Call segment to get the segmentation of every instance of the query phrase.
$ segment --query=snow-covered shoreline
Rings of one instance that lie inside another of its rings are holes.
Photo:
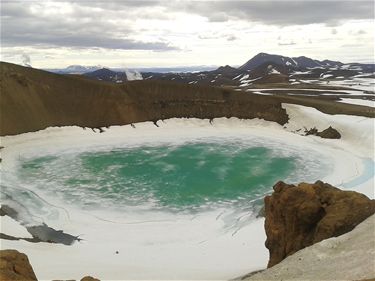
[[[157,214],[146,223],[143,218],[121,217],[116,222],[104,221],[97,215],[75,209],[69,209],[70,214],[54,226],[72,234],[84,234],[85,241],[69,246],[2,240],[2,248],[14,248],[27,254],[39,279],[76,278],[89,274],[104,280],[124,278],[131,279],[228,279],[255,270],[264,268],[268,259],[268,252],[264,246],[265,236],[262,219],[255,220],[233,236],[233,232],[223,232],[223,221],[215,219],[222,210],[214,213],[209,212],[196,218],[186,213],[178,217],[166,214]],[[245,138],[250,136],[266,138],[291,145],[302,152],[309,151],[316,151],[332,161],[332,171],[328,176],[319,179],[341,188],[355,190],[373,198],[374,177],[373,173],[374,157],[374,120],[369,118],[341,115],[326,115],[312,108],[295,105],[283,104],[291,120],[284,128],[275,123],[257,119],[245,120],[220,118],[215,120],[210,125],[209,120],[189,119],[171,119],[158,122],[159,128],[151,122],[135,124],[136,130],[130,126],[114,126],[108,129],[102,134],[76,127],[50,128],[42,131],[14,136],[2,137],[1,143],[5,148],[1,151],[3,176],[14,168],[20,155],[24,157],[61,151],[95,149],[105,148],[108,143],[112,145],[125,143],[129,146],[138,144],[173,142],[185,141],[192,138],[225,137]],[[329,126],[336,128],[343,135],[341,140],[330,140],[312,136],[300,136],[304,128],[316,127],[320,131]],[[7,219],[6,223],[0,223],[5,231],[13,225],[16,230],[17,223]],[[304,155],[307,159],[311,155]]]

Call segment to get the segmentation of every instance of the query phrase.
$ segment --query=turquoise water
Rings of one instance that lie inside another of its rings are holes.
[[[348,182],[341,184],[345,187],[348,188],[352,188],[356,186],[358,186],[364,183],[374,177],[375,165],[374,161],[370,158],[362,158],[362,162],[364,166],[364,170],[362,174],[358,177]]]
[[[20,171],[20,175],[25,181],[32,182],[49,195],[60,197],[64,202],[81,206],[87,208],[101,206],[137,206],[147,204],[151,205],[155,208],[188,209],[219,204],[234,204],[241,201],[249,202],[255,198],[263,198],[264,194],[270,191],[275,182],[288,178],[297,168],[296,156],[284,156],[273,149],[259,146],[245,146],[238,143],[187,143],[182,145],[149,146],[115,149],[108,151],[102,151],[79,153],[72,155],[49,156],[30,159],[23,162]]]

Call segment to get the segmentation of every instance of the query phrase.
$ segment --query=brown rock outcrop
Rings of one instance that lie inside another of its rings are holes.
[[[316,134],[322,138],[335,139],[339,139],[341,138],[341,134],[335,129],[330,126],[328,128]]]
[[[86,276],[84,277],[79,281],[101,281],[98,279],[90,276]]]
[[[265,228],[267,236],[266,245],[270,253],[268,267],[271,267],[281,261],[286,257],[308,246],[328,238],[338,236],[350,231],[358,224],[371,215],[375,213],[375,200],[371,200],[364,195],[353,191],[343,191],[328,184],[318,181],[313,184],[302,183],[297,186],[285,184],[284,182],[279,182],[273,187],[274,191],[273,194],[265,198]]]
[[[15,250],[0,250],[0,281],[23,280],[21,281],[37,280],[36,276],[30,263],[26,255]]]
[[[320,132],[315,127],[310,129],[309,130],[305,129],[305,135],[313,135],[318,136],[322,138],[331,139],[339,139],[341,138],[341,134],[335,129],[330,126],[328,128]]]

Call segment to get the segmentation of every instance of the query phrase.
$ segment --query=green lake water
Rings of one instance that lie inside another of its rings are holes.
[[[23,162],[19,174],[26,181],[31,182],[50,196],[55,196],[69,204],[79,205],[84,208],[95,208],[99,205],[104,206],[137,206],[148,204],[155,208],[188,209],[219,204],[232,204],[242,201],[248,202],[257,198],[262,199],[265,193],[270,191],[275,182],[288,178],[298,167],[295,156],[283,156],[272,149],[260,146],[244,146],[237,143],[187,143],[182,145],[146,146],[131,148],[121,148],[110,150],[33,158]]]

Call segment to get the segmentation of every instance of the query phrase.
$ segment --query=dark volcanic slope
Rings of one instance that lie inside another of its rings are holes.
[[[39,130],[51,126],[75,125],[89,127],[100,127],[133,123],[144,121],[153,121],[175,117],[190,117],[205,118],[226,117],[253,118],[257,117],[283,124],[288,120],[285,110],[281,106],[280,101],[267,96],[254,96],[226,89],[202,86],[186,85],[177,83],[157,81],[134,81],[121,84],[115,84],[92,80],[84,77],[60,75],[34,69],[6,63],[1,63],[1,96],[0,100],[1,116],[1,128],[0,135],[10,135]]]

